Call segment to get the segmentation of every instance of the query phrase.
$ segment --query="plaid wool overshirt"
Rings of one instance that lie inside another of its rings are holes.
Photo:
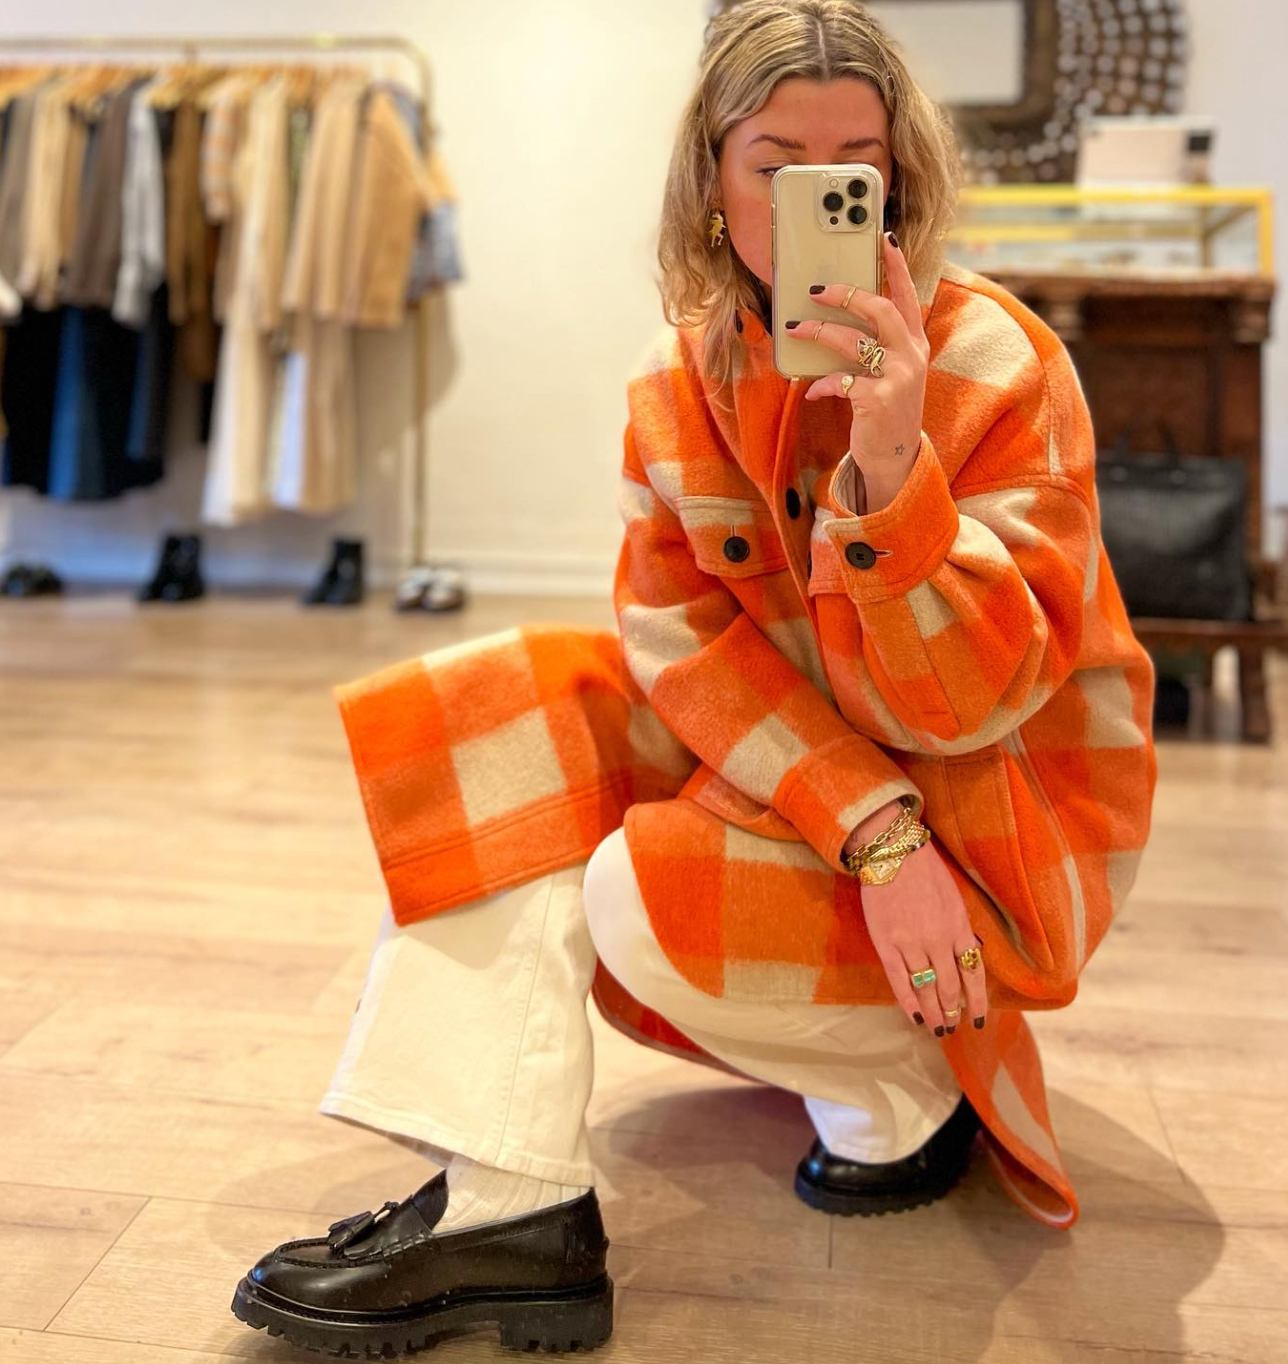
[[[659,944],[686,979],[716,997],[888,1005],[894,998],[863,921],[860,885],[839,862],[844,839],[868,813],[906,793],[934,834],[983,946],[992,1012],[987,1028],[944,1035],[945,1054],[985,1124],[988,1154],[1005,1190],[1036,1219],[1063,1228],[1077,1219],[1077,1203],[1050,1124],[1040,1060],[1023,1011],[1068,1005],[1080,972],[1128,896],[1149,831],[1157,768],[1151,734],[1154,667],[1133,634],[1100,539],[1091,418],[1068,353],[1051,329],[1001,286],[947,261],[918,286],[930,354],[920,446],[906,483],[884,509],[859,514],[847,401],[802,402],[808,382],[780,377],[760,317],[743,310],[731,413],[720,409],[702,372],[702,326],[664,329],[628,382],[620,503],[625,530],[613,590],[619,633],[542,621],[423,655],[336,690],[395,919],[405,924],[583,858],[621,825]],[[619,986],[600,965],[594,995],[609,1021],[645,1043],[710,1061],[694,1044]]]

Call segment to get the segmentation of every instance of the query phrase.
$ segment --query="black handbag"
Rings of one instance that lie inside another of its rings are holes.
[[[1096,478],[1102,540],[1130,615],[1242,621],[1251,618],[1251,585],[1246,554],[1247,487],[1245,467],[1237,461],[1221,458],[1180,456],[1171,428],[1159,421],[1167,454],[1128,455],[1131,426],[1121,431],[1112,450],[1097,452]]]

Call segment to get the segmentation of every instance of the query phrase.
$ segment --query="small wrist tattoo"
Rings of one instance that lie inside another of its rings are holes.
[[[899,443],[896,447],[895,452],[897,456],[901,456],[904,452],[904,445]]]

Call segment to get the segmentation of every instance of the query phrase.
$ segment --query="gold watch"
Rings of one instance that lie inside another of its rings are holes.
[[[848,871],[859,879],[862,884],[877,885],[886,884],[893,879],[904,858],[930,840],[931,831],[917,820],[913,812],[915,801],[910,797],[904,796],[899,798],[905,808],[886,829],[853,853],[842,855],[842,861]]]

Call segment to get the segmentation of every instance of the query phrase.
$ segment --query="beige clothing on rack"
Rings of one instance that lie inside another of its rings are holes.
[[[325,91],[316,108],[300,181],[281,300],[292,316],[270,451],[268,475],[269,495],[278,507],[317,515],[329,514],[353,502],[358,490],[356,395],[352,329],[339,316],[347,264],[353,249],[351,232],[356,219],[355,158],[364,85],[356,79],[341,76]]]
[[[61,196],[64,185],[69,123],[68,82],[61,78],[43,86],[37,94],[31,122],[22,223],[22,249],[16,278],[12,281],[19,294],[41,310],[57,307],[62,260],[61,241]]]
[[[205,109],[200,148],[200,189],[206,220],[220,227],[213,285],[212,312],[216,321],[224,322],[240,250],[238,241],[239,215],[237,210],[236,163],[243,140],[249,136],[249,106],[260,80],[247,72],[234,72],[213,83],[198,101]]]
[[[357,326],[395,328],[405,321],[407,284],[418,227],[423,214],[432,206],[432,188],[428,171],[404,119],[387,89],[374,87],[366,102],[360,130],[353,239],[345,264],[342,317]]]
[[[245,134],[234,161],[232,223],[236,224],[237,255],[230,263],[225,323],[220,349],[202,517],[208,523],[232,526],[261,516],[272,508],[264,489],[277,356],[275,334],[281,319],[280,296],[286,245],[288,190],[286,177],[288,82],[278,75],[262,85],[249,101]]]
[[[347,324],[302,313],[294,317],[290,348],[281,367],[269,461],[269,495],[278,507],[315,515],[325,515],[351,504],[358,494],[355,364],[353,331]]]
[[[363,86],[356,78],[338,77],[325,91],[317,107],[302,175],[282,296],[283,307],[292,312],[311,312],[315,317],[340,319],[347,258],[353,243],[352,229],[356,216],[354,174]]]
[[[0,171],[0,278],[3,282],[3,316],[14,317],[21,311],[21,299],[15,287],[23,256],[23,228],[30,156],[32,124],[37,105],[38,88],[14,98],[11,103]]]

